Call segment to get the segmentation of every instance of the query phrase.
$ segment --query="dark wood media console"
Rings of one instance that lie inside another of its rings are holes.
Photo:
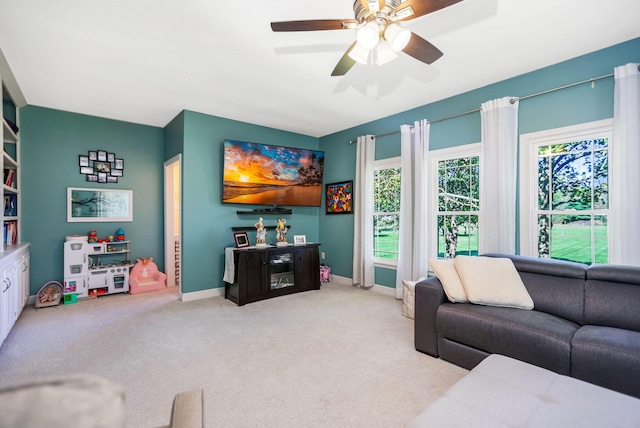
[[[293,293],[320,289],[320,269],[318,244],[309,244],[301,245],[291,245],[284,247],[249,248],[234,249],[235,276],[233,284],[225,282],[225,297],[240,306],[249,303]]]

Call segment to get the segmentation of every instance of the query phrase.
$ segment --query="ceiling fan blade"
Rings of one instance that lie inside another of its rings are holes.
[[[344,19],[342,20],[308,20],[294,21],[272,22],[271,27],[274,32],[308,31],[325,30],[337,30],[354,28],[358,23],[358,21],[351,19]]]
[[[332,76],[343,76],[355,65],[356,61],[351,58],[348,55],[358,42],[354,42],[347,50],[342,57],[335,67],[331,75]]]
[[[416,34],[412,32],[410,41],[403,50],[407,54],[427,64],[431,64],[441,57],[443,53],[431,43]]]
[[[463,0],[407,0],[400,4],[395,10],[395,15],[399,17],[401,21],[406,21],[428,14],[452,5]],[[408,13],[408,16],[403,16]]]

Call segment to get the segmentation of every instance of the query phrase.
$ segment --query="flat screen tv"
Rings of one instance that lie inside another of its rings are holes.
[[[324,152],[320,151],[254,143],[224,140],[223,203],[229,203],[280,206],[313,206],[317,207],[321,205],[324,162]]]

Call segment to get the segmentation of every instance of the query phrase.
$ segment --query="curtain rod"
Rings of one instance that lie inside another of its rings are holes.
[[[513,104],[517,101],[526,99],[556,91],[587,83],[592,83],[592,88],[595,81],[607,78],[614,77],[613,73],[569,84],[554,88],[520,97],[515,97],[510,99],[510,103]],[[458,117],[482,111],[480,108],[475,109],[460,113],[455,114],[434,120],[429,122],[431,124],[444,121]],[[392,135],[400,133],[400,129],[396,131],[388,132],[387,133],[375,135],[376,138]],[[347,143],[352,144],[356,141],[350,141]]]
[[[581,81],[550,89],[532,94],[520,97],[512,98],[510,101],[513,105],[516,101],[525,99],[545,94],[556,91],[587,83],[592,83],[592,89],[594,86],[595,81],[607,78],[613,77],[614,75],[613,73]]]

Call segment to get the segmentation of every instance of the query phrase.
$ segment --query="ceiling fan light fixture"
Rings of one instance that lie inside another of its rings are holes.
[[[397,58],[398,56],[394,51],[389,43],[383,40],[376,46],[376,58],[375,63],[380,66],[389,62]]]
[[[390,44],[393,51],[398,52],[402,50],[406,47],[410,40],[411,36],[411,31],[407,29],[403,28],[399,25],[395,23],[390,23],[387,27],[384,32],[384,37]]]
[[[361,64],[367,64],[369,56],[370,50],[363,47],[357,42],[349,52],[348,56],[355,61]]]
[[[360,46],[366,49],[372,49],[378,44],[380,37],[380,30],[378,24],[374,21],[370,21],[358,30],[356,36],[357,41]]]

